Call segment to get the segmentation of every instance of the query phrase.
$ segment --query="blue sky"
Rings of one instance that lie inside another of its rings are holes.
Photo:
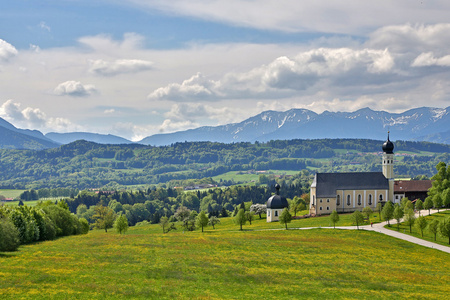
[[[306,108],[315,111],[351,111],[365,107],[396,112],[422,106],[449,107],[450,43],[450,3],[443,1],[398,0],[394,1],[320,0],[315,1],[267,0],[189,0],[100,0],[32,1],[16,0],[0,2],[0,116],[17,127],[59,132],[82,131],[109,133],[136,140],[155,133],[178,131],[205,125],[217,125],[241,121],[265,110],[287,110],[291,108]]]

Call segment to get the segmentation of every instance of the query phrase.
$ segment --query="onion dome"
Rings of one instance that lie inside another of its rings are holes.
[[[388,136],[387,140],[382,146],[382,150],[387,154],[393,154],[394,146],[394,145],[389,139],[389,133],[388,131]]]
[[[282,209],[288,207],[288,203],[286,198],[285,197],[281,197],[279,194],[280,185],[278,184],[275,185],[276,191],[277,189],[276,195],[271,196],[268,200],[266,204],[267,206],[267,208],[274,209]]]

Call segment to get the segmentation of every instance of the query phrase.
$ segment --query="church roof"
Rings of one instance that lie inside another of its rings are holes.
[[[372,190],[389,189],[389,184],[388,179],[384,176],[382,172],[353,172],[349,173],[316,173],[312,186],[312,187],[316,187],[316,197],[320,198],[325,197],[336,197],[336,190]]]

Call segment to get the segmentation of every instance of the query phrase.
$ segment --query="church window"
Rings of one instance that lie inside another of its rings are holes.
[[[268,210],[267,211],[268,217],[270,217],[270,212],[272,211]]]
[[[313,198],[312,205],[315,205],[315,196],[313,194]]]
[[[368,199],[368,204],[371,205],[372,205],[372,196],[373,195],[369,194]]]
[[[331,202],[329,201],[331,200],[327,199],[327,203]]]
[[[322,203],[322,199],[320,199],[320,203]]]
[[[320,207],[319,210],[322,210],[322,207]]]
[[[337,195],[337,197],[336,204],[339,205],[340,205],[340,195]]]
[[[327,211],[329,211],[329,207],[327,205]]]
[[[384,195],[380,194],[379,199],[379,201],[383,201],[383,196]]]
[[[359,193],[358,198],[358,205],[361,205],[362,204],[361,200],[361,196]]]
[[[351,205],[351,199],[350,195],[347,195],[347,204],[348,206]]]
[[[279,211],[275,210],[275,217],[278,217],[278,212]]]

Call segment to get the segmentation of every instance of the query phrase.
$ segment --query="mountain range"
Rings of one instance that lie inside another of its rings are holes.
[[[332,112],[326,111],[320,114],[306,109],[292,109],[284,112],[272,111],[266,111],[241,122],[218,126],[206,126],[188,130],[164,134],[156,134],[145,138],[136,143],[155,146],[169,145],[176,142],[195,141],[209,141],[226,143],[300,139],[339,138],[360,138],[382,140],[386,138],[387,130],[391,130],[391,140],[402,140],[425,141],[450,144],[450,107],[440,108],[421,107],[409,110],[402,113],[391,113],[383,111],[375,111],[368,108],[361,109],[354,112]],[[40,132],[35,130],[19,129],[6,121],[0,118],[0,148],[35,149],[51,148],[78,140],[85,140],[103,144],[125,144],[133,142],[118,136],[83,132],[61,133],[48,133],[44,135]]]

